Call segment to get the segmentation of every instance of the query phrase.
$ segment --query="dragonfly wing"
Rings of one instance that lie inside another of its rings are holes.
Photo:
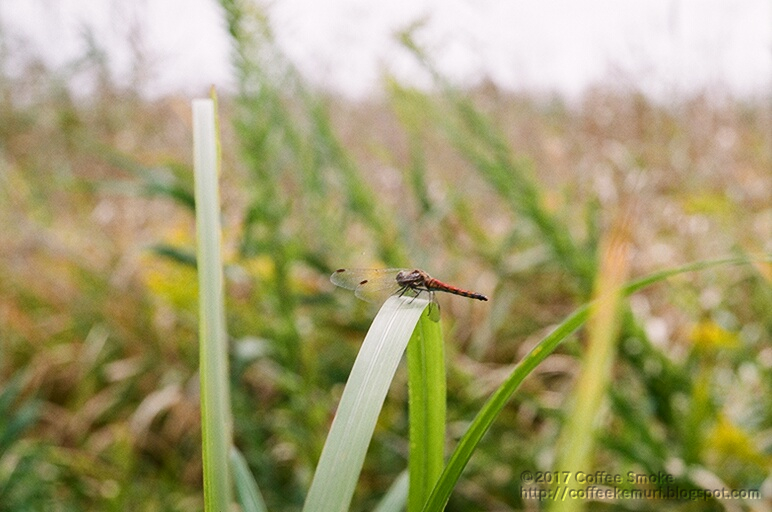
[[[348,289],[354,290],[356,296],[361,299],[370,302],[376,302],[387,297],[395,292],[399,289],[399,285],[396,281],[396,276],[402,269],[340,269],[331,275],[331,282],[337,286]]]
[[[361,273],[361,272],[355,269],[338,269],[331,275],[330,280],[334,285],[347,289],[354,290],[365,277]]]
[[[369,302],[378,302],[384,300],[389,296],[392,295],[399,290],[400,286],[395,279],[390,280],[376,281],[368,281],[357,286],[354,293],[356,297]]]
[[[381,281],[394,280],[397,273],[403,269],[338,269],[330,277],[331,282],[337,286],[348,289],[354,290],[365,281]]]

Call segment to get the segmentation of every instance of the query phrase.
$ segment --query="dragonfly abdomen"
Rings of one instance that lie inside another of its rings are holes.
[[[434,277],[426,280],[424,284],[429,291],[442,291],[458,295],[483,301],[487,301],[488,297],[484,295],[466,290],[455,287],[434,279]]]

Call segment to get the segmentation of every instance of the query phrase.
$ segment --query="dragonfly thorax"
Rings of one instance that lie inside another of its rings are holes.
[[[416,269],[411,271],[399,271],[396,277],[396,281],[402,286],[405,286],[411,288],[424,286],[428,278],[427,274],[420,270]]]

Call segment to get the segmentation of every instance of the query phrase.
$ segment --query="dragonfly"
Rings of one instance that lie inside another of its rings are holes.
[[[385,298],[390,295],[395,295],[403,296],[407,294],[413,297],[417,297],[423,292],[428,292],[434,302],[434,292],[440,291],[487,302],[488,297],[478,293],[466,290],[447,284],[432,277],[424,271],[417,269],[405,269],[393,268],[391,269],[338,269],[331,276],[331,282],[337,286],[354,291],[356,297],[369,302],[376,302]]]

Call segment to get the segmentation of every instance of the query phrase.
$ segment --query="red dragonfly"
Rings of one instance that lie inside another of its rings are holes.
[[[424,271],[417,269],[338,269],[331,275],[331,282],[337,286],[352,290],[358,298],[370,302],[375,302],[389,295],[397,294],[403,296],[408,293],[415,298],[423,292],[428,292],[433,300],[435,291],[440,291],[484,301],[489,300],[485,295],[465,290],[442,282],[430,276]]]

